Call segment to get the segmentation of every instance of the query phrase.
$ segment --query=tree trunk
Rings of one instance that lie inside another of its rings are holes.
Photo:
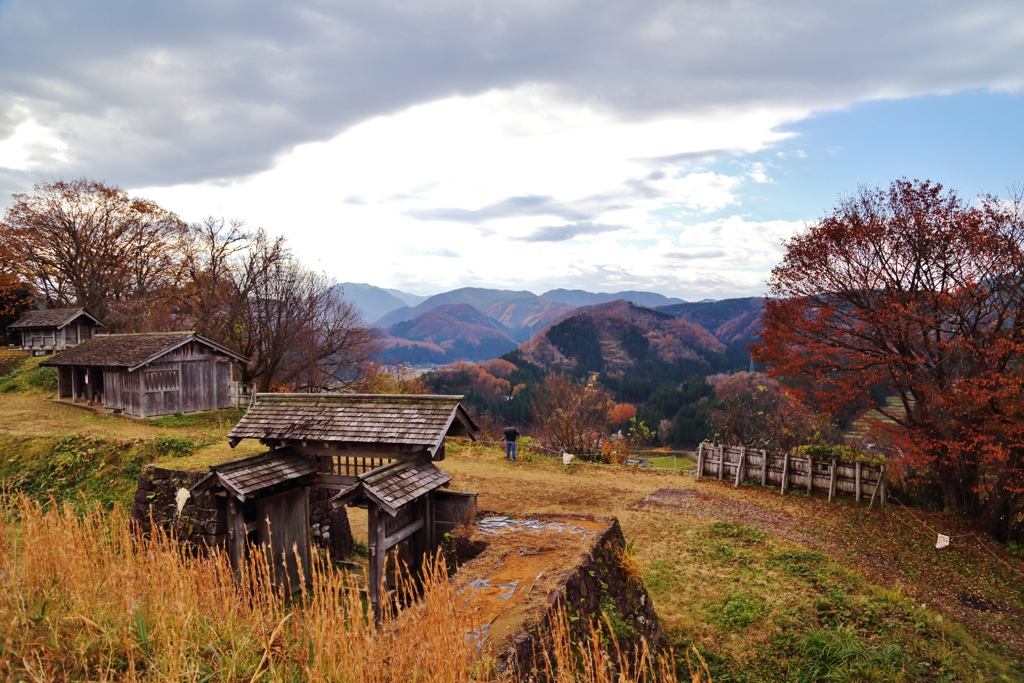
[[[1008,541],[1011,518],[1010,514],[1013,501],[1013,496],[1004,484],[1001,476],[1000,480],[991,492],[978,518],[979,523],[984,530],[994,538],[1002,542]]]

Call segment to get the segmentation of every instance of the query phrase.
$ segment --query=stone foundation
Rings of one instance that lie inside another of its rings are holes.
[[[618,553],[625,545],[625,539],[618,521],[612,518],[608,527],[597,539],[590,552],[561,580],[557,589],[548,595],[548,604],[538,622],[524,624],[524,632],[513,635],[510,645],[498,654],[498,672],[514,674],[518,679],[529,679],[534,675],[541,656],[541,648],[551,642],[546,633],[551,617],[563,608],[569,618],[571,637],[574,642],[589,639],[589,622],[593,621],[606,631],[608,627],[601,617],[605,611],[620,631],[616,636],[625,657],[632,657],[643,638],[652,650],[658,649],[661,634],[660,623],[649,595],[643,585],[631,582],[619,565]]]

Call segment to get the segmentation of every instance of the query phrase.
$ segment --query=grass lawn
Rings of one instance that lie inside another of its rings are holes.
[[[648,585],[670,644],[679,652],[694,643],[711,663],[717,681],[912,680],[986,681],[1024,679],[1024,650],[1020,645],[1024,627],[1024,563],[990,542],[972,538],[996,556],[964,543],[936,552],[930,531],[914,531],[910,514],[895,505],[882,510],[797,495],[785,496],[757,486],[736,488],[717,481],[697,483],[691,475],[584,464],[567,467],[546,458],[507,464],[495,448],[451,447],[442,467],[454,476],[453,489],[478,491],[480,509],[517,513],[568,511],[617,516],[645,567]],[[665,488],[692,491],[695,505],[683,511],[639,504],[647,495]],[[964,524],[948,515],[931,515],[928,522],[959,530]],[[981,610],[966,606],[961,596],[979,597]],[[354,530],[364,528],[353,519]]]

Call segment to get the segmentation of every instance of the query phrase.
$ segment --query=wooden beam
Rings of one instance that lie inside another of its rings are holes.
[[[392,535],[385,538],[384,543],[385,551],[393,547],[424,527],[424,521],[422,518],[413,522]]]
[[[807,460],[808,464],[808,481],[807,485],[808,495],[813,494],[814,462],[814,458],[809,455]]]
[[[335,489],[343,489],[355,484],[360,480],[355,476],[350,476],[333,474],[319,473],[312,476],[308,481],[308,485],[312,487]]]
[[[789,467],[789,462],[790,456],[788,452],[783,454],[783,465],[782,478],[780,490],[780,494],[784,495],[788,489]]]
[[[719,455],[718,480],[723,480],[724,476],[725,454],[725,448],[724,444],[718,447]]]
[[[698,482],[703,478],[704,470],[704,450],[705,443],[701,442],[698,447],[697,456],[698,460],[697,467],[697,474],[696,476]]]
[[[353,486],[351,490],[339,494],[329,499],[331,510],[336,509],[360,499],[363,495],[363,489],[359,486]],[[359,507],[363,507],[363,505],[359,505]]]
[[[760,449],[760,453],[762,458],[761,475],[761,485],[766,486],[768,482],[768,455],[765,449]]]

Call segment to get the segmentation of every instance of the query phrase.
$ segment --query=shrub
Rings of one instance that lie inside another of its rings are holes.
[[[720,603],[710,606],[709,611],[712,621],[721,627],[728,629],[745,628],[759,619],[765,610],[764,602],[761,598],[745,594],[732,594],[724,597]]]

